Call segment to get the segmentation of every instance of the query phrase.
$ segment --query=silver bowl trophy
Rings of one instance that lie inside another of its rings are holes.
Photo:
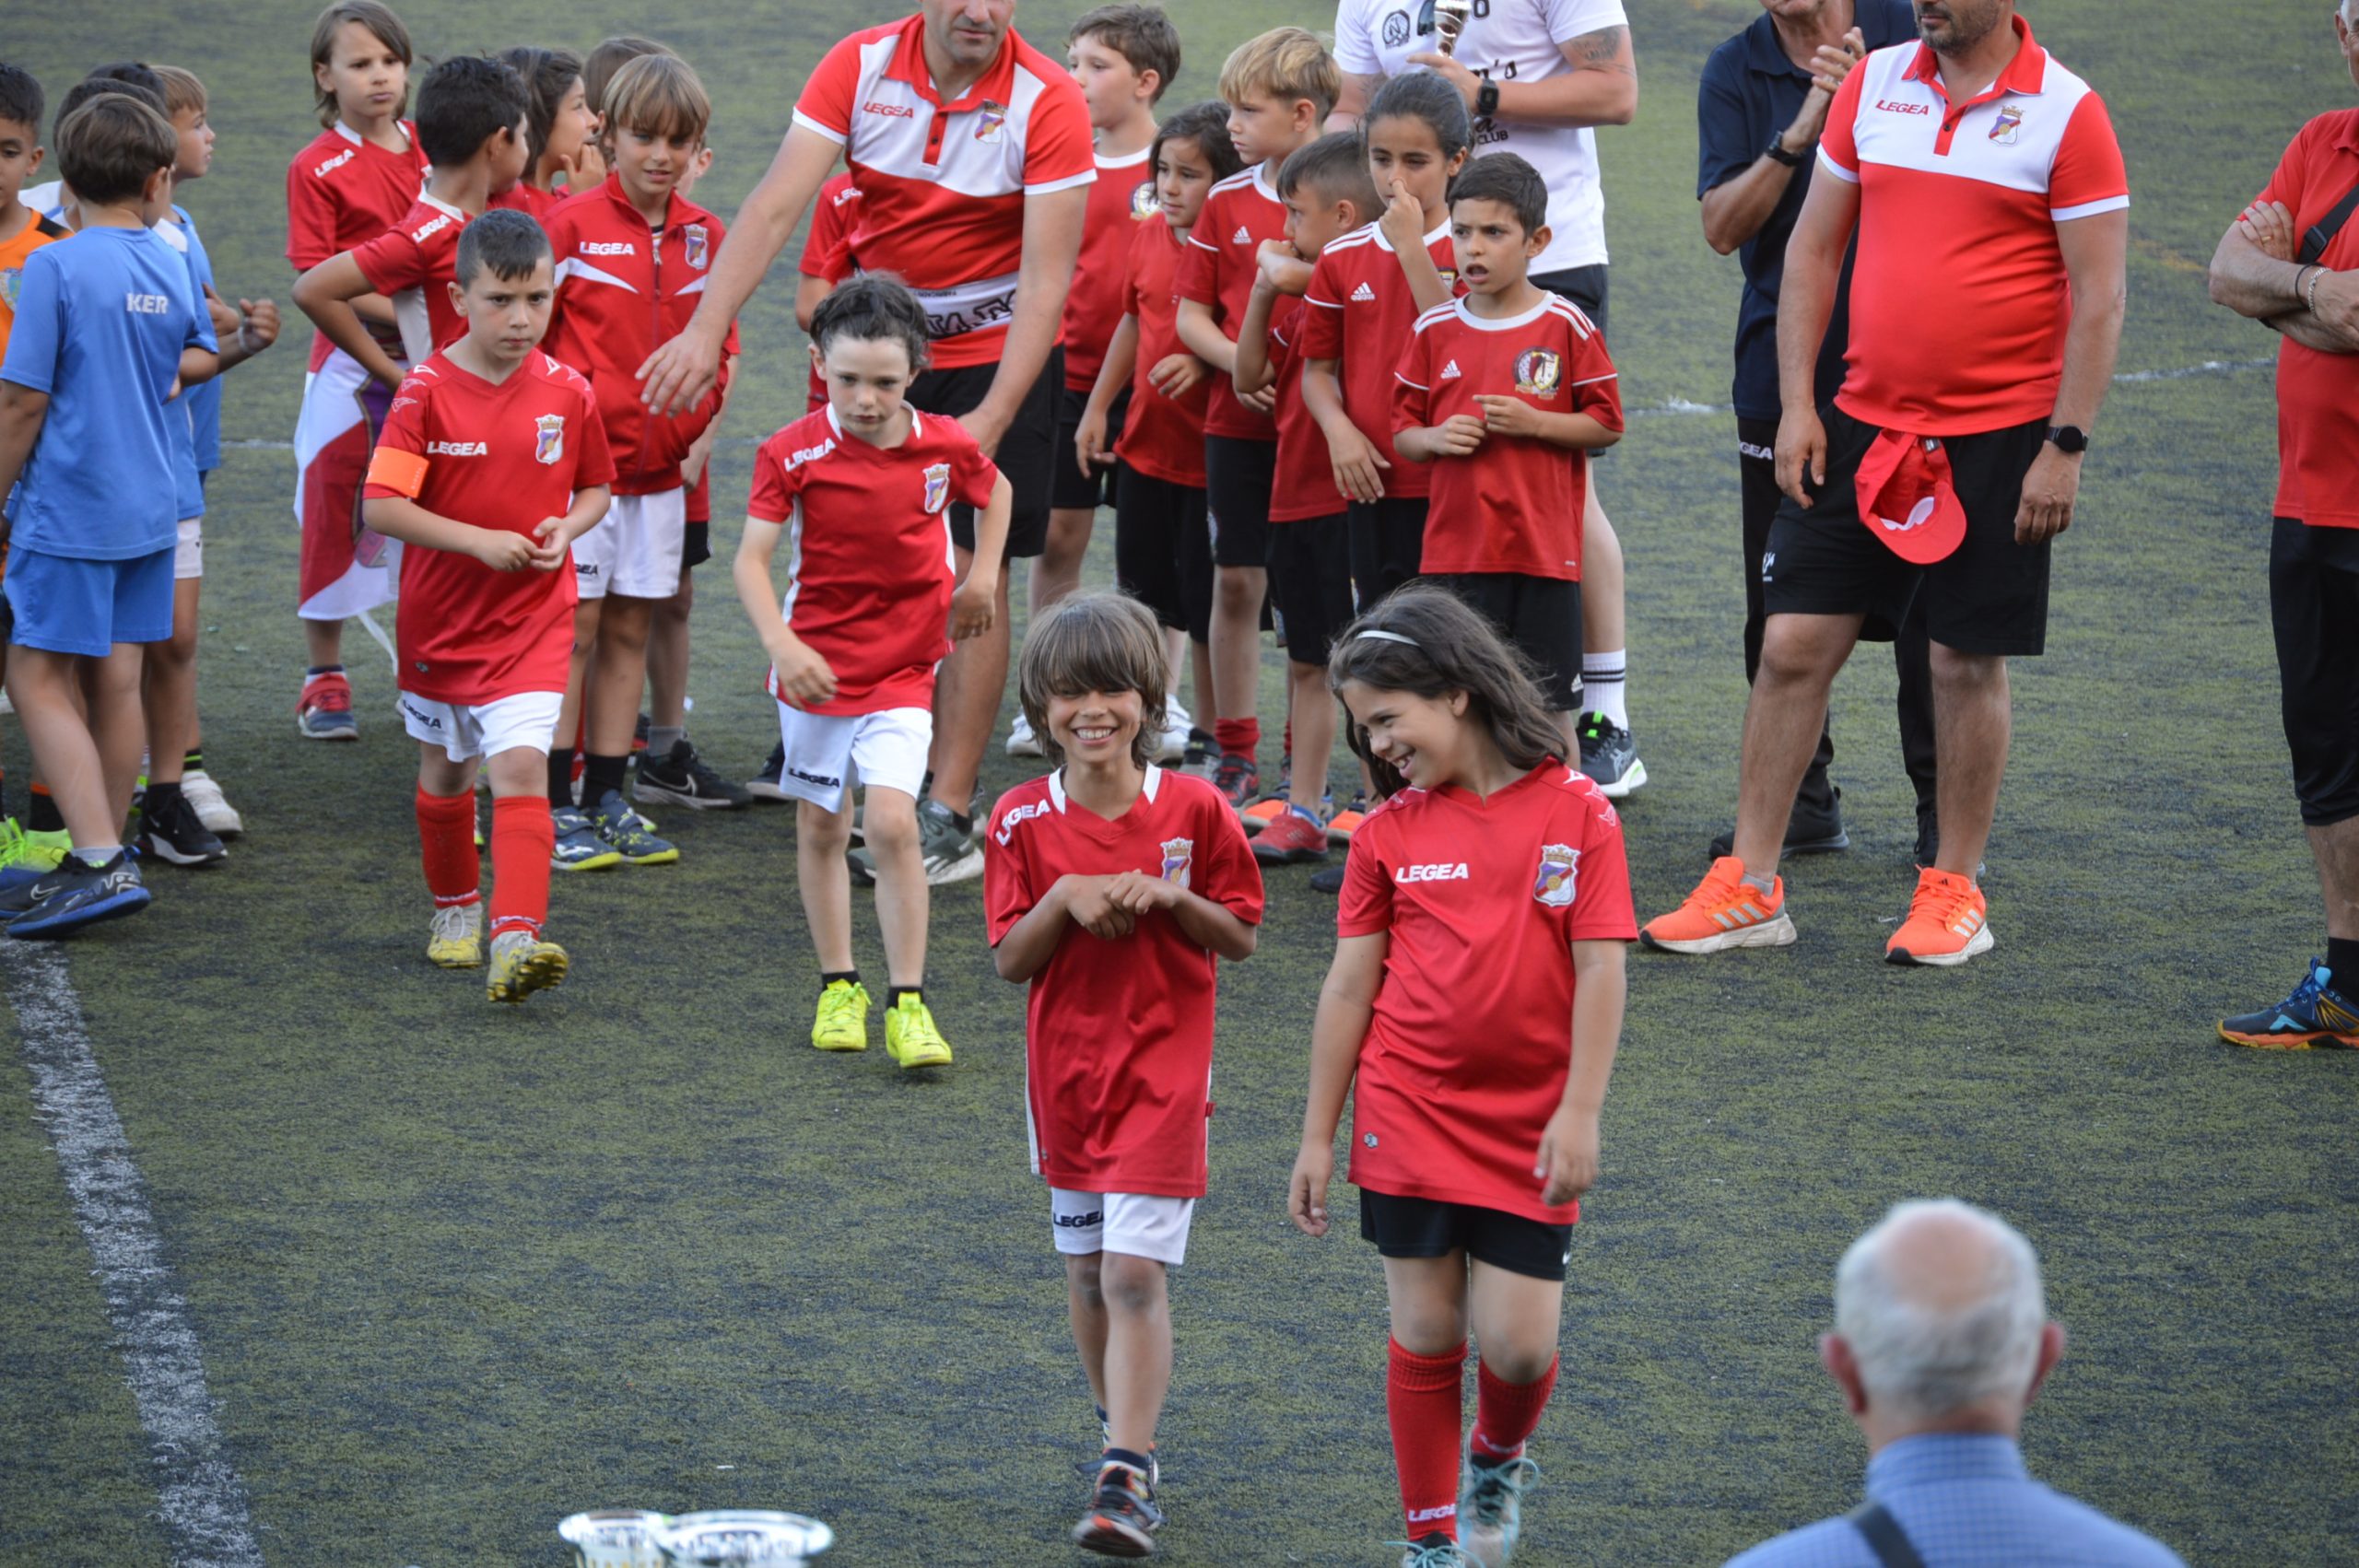
[[[1455,47],[1473,11],[1473,0],[1435,0],[1434,23],[1438,51],[1445,56],[1454,55]]]
[[[559,1535],[574,1546],[576,1568],[798,1568],[828,1549],[835,1542],[832,1529],[822,1522],[790,1513],[749,1510],[710,1511],[673,1516],[640,1510],[608,1510],[574,1515],[558,1525]]]

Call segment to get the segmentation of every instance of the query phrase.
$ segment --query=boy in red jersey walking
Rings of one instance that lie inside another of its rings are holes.
[[[1564,763],[1558,724],[1496,629],[1442,588],[1413,583],[1346,629],[1332,654],[1330,677],[1351,714],[1350,741],[1387,798],[1350,839],[1334,959],[1314,1022],[1309,1100],[1288,1201],[1297,1226],[1323,1235],[1334,1133],[1347,1093],[1354,1108],[1349,1179],[1361,1188],[1361,1232],[1383,1256],[1391,1317],[1387,1403],[1409,1538],[1403,1568],[1496,1568],[1510,1559],[1520,1527],[1520,1498],[1538,1470],[1523,1453],[1553,1388],[1572,1227],[1599,1167],[1599,1119],[1625,1005],[1625,945],[1637,934],[1616,813],[1591,781]],[[1461,1479],[1460,1441],[1463,1365],[1470,1323],[1481,1347],[1478,1407]]]
[[[1005,793],[989,817],[985,906],[1001,977],[1028,983],[1027,1084],[1034,1169],[1050,1183],[1055,1246],[1065,1257],[1074,1336],[1104,1422],[1106,1444],[1092,1504],[1072,1533],[1077,1544],[1109,1556],[1144,1557],[1156,1550],[1154,1430],[1168,1387],[1172,1352],[1165,1270],[1183,1262],[1193,1208],[1206,1188],[1206,1141],[1217,958],[1240,961],[1253,954],[1264,899],[1259,872],[1236,814],[1206,781],[1154,766],[1167,659],[1154,614],[1135,600],[1096,592],[1070,599],[1028,631],[1019,677],[1020,700],[1058,771]]]
[[[1577,720],[1582,693],[1579,580],[1587,452],[1614,445],[1624,428],[1615,370],[1601,334],[1577,306],[1535,286],[1527,275],[1531,258],[1546,247],[1546,187],[1532,166],[1514,154],[1496,154],[1471,163],[1451,189],[1452,239],[1464,297],[1419,316],[1396,373],[1393,446],[1409,463],[1434,463],[1421,566],[1496,625],[1543,673],[1543,697],[1563,730],[1568,755],[1578,755]]]
[[[569,546],[606,513],[614,469],[593,392],[582,377],[540,351],[554,295],[552,254],[541,228],[523,213],[501,209],[469,224],[456,249],[451,302],[467,327],[462,338],[417,366],[397,392],[371,461],[362,507],[369,526],[405,544],[396,635],[405,728],[422,744],[417,805],[426,877],[436,905],[428,958],[449,968],[484,963],[473,791],[477,768],[487,761],[494,802],[490,848],[494,878],[488,997],[509,1003],[563,979],[569,964],[563,949],[545,940],[553,829],[542,782],[572,644]]]
[[[769,686],[780,704],[782,790],[797,799],[797,879],[822,972],[812,1044],[823,1051],[865,1050],[869,998],[851,958],[850,845],[853,775],[867,787],[862,827],[875,870],[877,910],[887,958],[886,1051],[902,1069],[948,1065],[953,1056],[922,998],[930,892],[916,817],[933,731],[931,707],[937,667],[951,643],[984,632],[994,613],[998,564],[1011,509],[1011,486],[961,424],[912,408],[906,394],[926,361],[927,316],[916,295],[890,275],[870,274],[848,282],[819,305],[811,330],[813,353],[828,386],[828,406],[781,429],[759,448],[734,575],[738,592],[772,663]],[[966,580],[957,582],[947,509],[956,501],[976,509],[977,544]],[[790,542],[789,585],[779,609],[770,568],[782,536]]]

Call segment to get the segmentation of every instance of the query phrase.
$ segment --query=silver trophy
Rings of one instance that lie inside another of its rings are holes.
[[[658,1543],[658,1532],[672,1521],[663,1514],[636,1509],[615,1509],[580,1513],[565,1519],[557,1526],[560,1536],[573,1546],[576,1568],[663,1568],[664,1560]]]
[[[1438,53],[1446,56],[1453,55],[1458,41],[1472,14],[1473,0],[1434,0],[1434,25]]]
[[[663,1562],[669,1568],[798,1568],[833,1545],[834,1532],[822,1522],[798,1515],[772,1511],[728,1510],[682,1515],[666,1522],[657,1532]]]

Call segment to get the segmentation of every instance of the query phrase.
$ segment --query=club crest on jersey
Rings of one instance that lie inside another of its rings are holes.
[[[0,303],[4,303],[13,311],[18,300],[21,287],[22,268],[0,269]]]
[[[2024,118],[2024,110],[2021,104],[2010,100],[2001,106],[1995,122],[1989,135],[1989,139],[2003,145],[2013,145],[2017,142],[2019,129]]]
[[[1542,848],[1533,894],[1534,898],[1547,907],[1563,907],[1572,904],[1576,892],[1576,872],[1579,850],[1567,845],[1550,844]]]
[[[694,270],[705,270],[709,261],[709,232],[706,226],[699,224],[689,224],[684,231],[686,263]]]
[[[1133,220],[1144,220],[1161,210],[1154,181],[1142,181],[1133,191],[1130,206]]]
[[[939,513],[947,502],[951,470],[950,464],[945,462],[928,465],[924,471],[923,509],[929,514]]]
[[[987,99],[981,105],[975,135],[975,140],[986,143],[997,143],[1003,140],[1009,112],[1007,107]]]
[[[535,461],[544,465],[553,465],[561,460],[564,452],[564,416],[560,415],[547,415],[537,417],[536,424]]]
[[[1523,394],[1546,398],[1555,396],[1561,384],[1562,363],[1560,357],[1552,350],[1535,347],[1524,351],[1517,357],[1514,366],[1517,390]]]
[[[1193,851],[1192,840],[1184,837],[1162,842],[1162,879],[1186,891],[1191,885]]]

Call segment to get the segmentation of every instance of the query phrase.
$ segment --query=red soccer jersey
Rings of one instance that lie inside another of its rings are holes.
[[[459,236],[472,216],[422,190],[395,227],[351,251],[354,259],[372,289],[392,298],[406,360],[416,366],[456,340],[465,326],[452,305],[447,286],[455,278],[455,257]]]
[[[748,517],[787,526],[790,558],[783,613],[792,630],[827,660],[838,681],[837,696],[806,708],[817,715],[854,715],[931,704],[934,667],[951,647],[946,630],[955,577],[946,507],[955,500],[980,509],[988,503],[999,472],[957,420],[911,410],[911,431],[900,446],[887,450],[843,434],[831,407],[801,418],[767,439],[756,454]]]
[[[1577,306],[1553,294],[1515,318],[1475,317],[1461,298],[1419,316],[1397,372],[1393,428],[1438,426],[1456,415],[1483,415],[1478,395],[1512,395],[1544,412],[1586,414],[1616,433],[1624,427],[1615,371],[1601,333]],[[1538,440],[1494,434],[1470,455],[1434,460],[1421,569],[1428,573],[1508,573],[1579,581],[1587,460],[1583,452]],[[1395,454],[1396,472],[1408,462]]]
[[[1135,228],[1160,211],[1146,147],[1132,155],[1096,158],[1097,178],[1089,192],[1082,247],[1067,296],[1062,325],[1066,388],[1086,393],[1093,388],[1110,340],[1121,315],[1127,261]]]
[[[596,391],[617,465],[617,495],[657,494],[681,486],[680,462],[719,411],[719,387],[685,414],[657,417],[643,405],[635,372],[658,346],[683,330],[703,294],[712,258],[720,251],[724,230],[716,216],[673,192],[663,228],[657,231],[632,205],[616,176],[560,204],[545,222],[557,260],[557,303],[547,336],[551,353],[585,371]],[[739,348],[734,322],[724,345],[724,361]]]
[[[1233,336],[1243,316],[1258,270],[1258,250],[1264,240],[1284,239],[1285,209],[1258,164],[1214,184],[1188,237],[1188,247],[1175,283],[1178,297],[1205,305],[1223,330]],[[1276,439],[1272,416],[1248,407],[1238,399],[1231,382],[1214,392],[1205,420],[1205,434],[1263,440]]]
[[[1143,474],[1176,485],[1200,488],[1204,486],[1203,440],[1206,410],[1212,391],[1210,375],[1180,398],[1168,398],[1149,382],[1152,368],[1173,354],[1189,352],[1177,334],[1174,279],[1186,244],[1158,212],[1138,225],[1132,240],[1121,303],[1122,312],[1135,318],[1138,339],[1129,408],[1115,452],[1125,465]]]
[[[803,275],[825,279],[832,287],[857,271],[849,245],[861,193],[848,172],[839,172],[822,184],[816,200],[798,269]],[[815,368],[808,370],[807,412],[816,412],[827,404],[826,384]]]
[[[521,211],[533,217],[546,228],[551,214],[574,193],[561,185],[544,191],[525,181],[521,181],[508,191],[491,199],[489,205],[494,208]]]
[[[933,333],[933,362],[945,369],[994,363],[1001,355],[1020,268],[1025,199],[1090,182],[1095,178],[1091,130],[1082,93],[1066,70],[1010,29],[992,65],[956,100],[942,101],[922,54],[922,18],[915,16],[853,33],[832,49],[813,70],[794,108],[793,122],[845,147],[846,162],[862,193],[851,245],[863,269],[896,272],[920,294]]]
[[[1931,48],[1915,41],[1873,52],[1848,75],[1830,107],[1818,154],[1821,171],[1860,187],[1846,379],[1837,402],[1869,425],[1937,437],[1978,433],[2045,419],[2053,412],[2071,310],[2068,279],[2056,235],[2057,225],[2129,205],[2124,163],[2104,104],[2084,81],[2052,60],[2016,15],[2019,51],[1990,88],[1961,106],[1949,103]]]
[[[1330,451],[1322,432],[1305,404],[1301,393],[1302,367],[1308,356],[1298,348],[1312,313],[1302,299],[1283,299],[1273,311],[1267,347],[1277,395],[1274,416],[1277,437],[1273,491],[1268,514],[1272,524],[1337,515],[1344,510],[1347,502],[1335,484]]]
[[[1578,941],[1634,941],[1637,933],[1621,828],[1613,806],[1587,778],[1551,759],[1486,801],[1457,786],[1401,791],[1367,815],[1350,842],[1337,923],[1341,937],[1389,936],[1382,978],[1356,1071],[1349,1180],[1374,1192],[1481,1206],[1554,1224],[1578,1221],[1579,1205],[1544,1206],[1532,1170],[1542,1134],[1561,1100],[1568,1071],[1576,981],[1569,946]]]
[[[1054,953],[1027,986],[1027,1099],[1034,1168],[1052,1188],[1195,1199],[1206,1191],[1206,1140],[1217,964],[1215,954],[1190,939],[1168,911],[1141,917],[1130,936],[1104,942],[1066,920]],[[1018,786],[1002,797],[988,818],[985,895],[990,940],[996,945],[1064,874],[1107,875],[1133,871],[1172,881],[1257,926],[1264,907],[1262,878],[1236,813],[1203,778],[1149,766],[1142,796],[1111,822],[1066,799],[1061,772]]]
[[[1418,313],[1397,252],[1374,222],[1329,244],[1317,261],[1305,299],[1308,308],[1299,347],[1303,359],[1335,359],[1347,415],[1392,467],[1382,474],[1387,497],[1425,497],[1429,492],[1431,467],[1400,461],[1391,447],[1395,370]],[[1443,280],[1455,292],[1455,251],[1447,222],[1426,237],[1427,250]],[[1323,433],[1313,430],[1324,449]]]
[[[583,377],[546,354],[534,353],[501,383],[488,382],[437,353],[413,369],[394,396],[372,458],[363,498],[407,497],[438,515],[482,528],[529,533],[545,519],[566,514],[577,491],[609,484],[615,473],[593,394]],[[414,545],[404,552],[396,633],[402,691],[452,704],[481,704],[521,693],[564,691],[573,640],[574,580],[571,569],[495,571],[466,555]]]
[[[397,153],[367,142],[340,123],[324,131],[297,155],[287,171],[288,258],[299,274],[377,238],[401,220],[419,196],[429,166],[409,122],[400,123],[407,148]],[[333,347],[326,338],[315,333],[310,369],[317,369]]]
[[[2287,336],[2281,340],[2277,375],[2281,474],[2273,513],[2318,527],[2359,528],[2359,359],[2313,349]],[[2293,213],[2295,234],[2307,233],[2359,180],[2359,110],[2343,110],[2313,118],[2293,140],[2258,201],[2282,203]],[[2359,270],[2359,220],[2345,223],[2323,253],[2320,263],[2335,271]]]

